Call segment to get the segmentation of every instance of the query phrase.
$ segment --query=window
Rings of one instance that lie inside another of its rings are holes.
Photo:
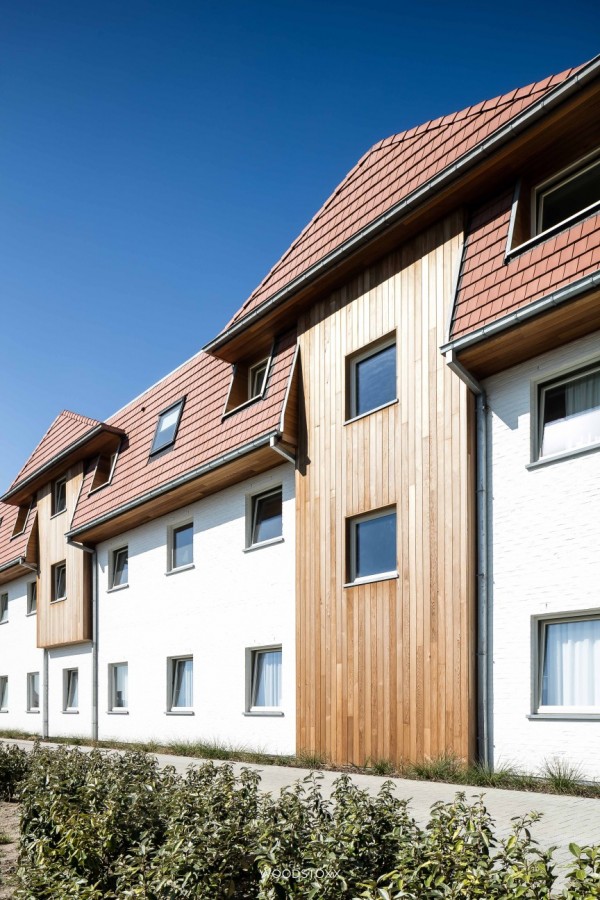
[[[192,565],[193,563],[193,523],[189,523],[172,529],[170,537],[170,560],[169,571]]]
[[[63,711],[78,711],[78,669],[74,669],[67,669],[63,670]]]
[[[538,622],[538,657],[539,661],[537,703],[539,712],[569,712],[600,713],[600,615],[592,617],[579,617],[542,620]]]
[[[63,561],[52,566],[51,602],[63,600],[66,598],[66,563]]]
[[[151,455],[173,444],[175,440],[184,404],[184,398],[159,414],[158,422],[151,449]]]
[[[546,457],[600,443],[600,366],[573,374],[540,387],[539,402],[539,413],[540,419],[538,453],[539,457]]]
[[[191,709],[193,705],[193,657],[169,659],[168,674],[169,681],[168,686],[168,710],[184,710]]]
[[[0,624],[3,623],[8,622],[8,593],[2,593],[0,596]]]
[[[396,510],[388,508],[350,519],[348,525],[349,557],[349,582],[367,581],[377,577],[396,575],[397,565],[396,536]]]
[[[258,397],[262,394],[264,389],[269,359],[267,358],[256,364],[249,367],[248,374],[248,397],[251,399]]]
[[[30,511],[33,505],[32,503],[30,506],[19,506],[14,528],[13,531],[13,537],[23,533],[25,530],[29,516]]]
[[[0,676],[0,711],[8,712],[8,676]]]
[[[110,455],[102,455],[98,458],[90,490],[90,493],[109,484],[112,478],[118,454],[119,453],[115,452]]]
[[[600,202],[600,157],[590,161],[577,163],[564,173],[541,185],[535,190],[534,199],[535,206],[534,223],[534,234],[539,234],[591,208]]]
[[[282,687],[281,683],[282,667],[282,650],[280,646],[271,648],[259,649],[251,651],[251,682],[249,711],[272,711],[280,709],[282,704]]]
[[[110,710],[120,709],[124,710],[128,708],[128,663],[117,663],[109,666],[109,706]]]
[[[396,372],[396,344],[394,339],[389,339],[350,358],[347,367],[349,388],[347,410],[347,418],[353,418],[366,414],[394,401],[397,397]]]
[[[39,711],[40,704],[39,699],[40,690],[39,677],[39,672],[32,672],[27,674],[27,711]]]
[[[251,522],[249,546],[260,544],[282,537],[282,489],[279,487],[251,498]]]
[[[37,581],[34,581],[27,584],[27,615],[31,615],[37,613]]]
[[[112,588],[124,586],[128,585],[128,548],[124,547],[114,551],[112,555],[110,586]]]
[[[67,481],[66,477],[62,477],[54,482],[52,488],[52,515],[56,515],[66,510],[67,506],[66,493]]]

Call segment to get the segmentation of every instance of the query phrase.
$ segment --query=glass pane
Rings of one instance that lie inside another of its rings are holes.
[[[126,708],[128,705],[128,667],[126,663],[113,666],[113,708]]]
[[[66,596],[66,567],[62,565],[55,568],[55,599],[59,599]]]
[[[267,495],[254,498],[254,519],[252,539],[253,544],[258,543],[278,537],[282,536],[282,495],[281,490]]]
[[[7,708],[8,704],[8,678],[4,676],[0,678],[0,708],[2,709]]]
[[[543,399],[543,420],[541,455],[546,456],[600,442],[600,372],[591,372],[556,387],[545,389]]]
[[[128,583],[128,549],[121,549],[115,553],[114,563],[113,586],[123,585]]]
[[[254,657],[255,667],[254,677],[253,706],[258,707],[279,707],[281,703],[281,685],[282,651],[278,650],[256,652]]]
[[[395,344],[378,351],[355,365],[355,408],[352,415],[360,415],[396,399],[396,348]]]
[[[37,608],[37,582],[29,583],[29,597],[28,612],[31,613],[36,612]]]
[[[173,697],[172,706],[190,708],[193,704],[193,659],[184,659],[182,660],[174,660],[173,664],[174,668],[173,677]]]
[[[175,568],[186,565],[190,565],[193,561],[193,525],[192,524],[173,530],[173,558],[172,567]]]
[[[600,201],[600,163],[596,163],[585,171],[573,176],[563,183],[543,193],[540,198],[541,208],[541,231],[546,230],[594,204]]]
[[[56,481],[55,486],[54,513],[58,513],[66,509],[66,480]]]
[[[547,624],[545,629],[544,668],[543,666],[541,701],[543,706],[567,706],[600,707],[600,619]]]
[[[67,674],[67,708],[78,708],[78,670],[69,670]]]
[[[39,673],[30,673],[29,678],[29,705],[31,709],[35,709],[39,708]]]
[[[390,513],[355,523],[355,556],[356,568],[355,577],[358,578],[396,571],[396,513]]]
[[[161,415],[158,422],[156,435],[153,442],[152,451],[153,452],[167,446],[173,442],[177,428],[183,404],[179,404]]]
[[[5,593],[0,596],[0,622],[8,621],[8,594]]]
[[[267,361],[252,369],[251,368],[250,377],[250,398],[260,395],[262,391],[267,367]]]

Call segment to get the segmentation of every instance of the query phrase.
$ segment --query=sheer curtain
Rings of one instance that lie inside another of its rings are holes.
[[[600,441],[600,372],[594,372],[564,385],[565,403],[565,417],[544,424],[542,455],[548,455],[586,446]]]
[[[254,706],[269,707],[279,707],[281,703],[281,663],[282,655],[281,651],[266,651],[257,653],[255,663],[256,667],[255,678]]]
[[[175,660],[173,696],[173,707],[191,707],[193,704],[193,693],[192,689],[193,679],[193,662],[191,659]]]
[[[548,624],[545,628],[545,650],[541,701],[543,706],[557,706],[600,707],[600,619]]]
[[[119,708],[126,708],[128,705],[128,665],[117,665],[114,669],[114,680],[115,706]]]

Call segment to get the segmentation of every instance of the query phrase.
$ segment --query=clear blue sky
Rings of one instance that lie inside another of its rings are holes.
[[[596,0],[498,3],[435,2],[236,0],[0,0],[0,302],[1,306],[0,489],[8,485],[54,417],[65,407],[102,419],[194,353],[222,327],[362,153],[380,138],[583,62],[599,51],[600,13]]]

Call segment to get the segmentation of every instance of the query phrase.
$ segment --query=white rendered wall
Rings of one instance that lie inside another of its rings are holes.
[[[92,734],[92,646],[90,642],[48,650],[48,736],[72,736],[90,738]],[[78,669],[78,708],[76,712],[65,711],[65,678],[64,673],[66,669]]]
[[[295,751],[295,514],[293,465],[284,465],[98,545],[99,596],[99,738],[129,740],[213,740],[276,753],[290,753]],[[282,645],[283,716],[246,716],[246,648]],[[281,485],[283,493],[283,541],[245,552],[247,496]],[[193,656],[194,694],[193,715],[167,714],[167,657]],[[167,575],[167,529],[194,520],[194,567]],[[108,665],[121,662],[128,662],[129,686],[128,713],[109,713]],[[127,544],[129,552],[129,587],[108,591],[110,552]]]
[[[36,614],[27,615],[27,583],[34,580],[33,571],[30,577],[24,577],[0,586],[0,593],[8,593],[9,597],[8,605],[9,615],[8,621],[0,625],[0,676],[9,676],[8,712],[0,713],[0,729],[17,729],[33,733],[42,733],[42,714],[27,711],[27,672],[40,672],[40,709],[42,700],[43,662],[43,650],[36,648]]]
[[[485,382],[490,410],[490,498],[492,518],[491,539],[493,543],[493,696],[494,710],[493,725],[495,764],[511,763],[535,772],[547,758],[562,757],[580,766],[587,777],[600,777],[600,721],[529,719],[532,709],[532,617],[574,611],[600,611],[600,451],[596,450],[552,462],[538,468],[526,468],[531,461],[532,383],[600,358],[600,332],[490,378]]]

